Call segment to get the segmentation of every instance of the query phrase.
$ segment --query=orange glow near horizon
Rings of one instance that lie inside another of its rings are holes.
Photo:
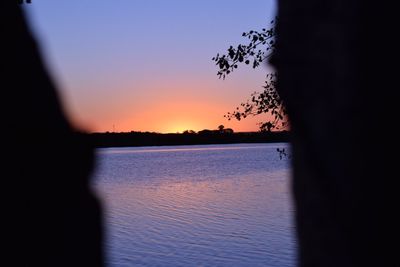
[[[233,120],[229,121],[223,117],[224,108],[217,105],[211,105],[196,103],[175,103],[167,104],[165,103],[158,106],[158,108],[141,112],[136,112],[135,110],[127,111],[125,116],[114,122],[110,119],[104,121],[102,125],[96,125],[92,124],[92,127],[88,128],[89,123],[75,123],[82,128],[90,132],[103,132],[110,131],[121,132],[140,131],[144,132],[175,133],[181,133],[186,130],[192,130],[197,132],[204,129],[208,129],[212,130],[217,128],[221,124],[227,128],[231,128],[238,132],[258,131],[258,128],[256,124],[261,118],[250,118],[246,120],[238,122]]]
[[[205,129],[215,129],[222,124],[227,128],[231,128],[236,132],[258,131],[257,123],[265,119],[260,116],[239,121],[234,120],[230,121],[223,117],[228,111],[232,111],[240,102],[234,97],[245,100],[249,93],[241,93],[240,98],[235,95],[239,92],[236,88],[245,88],[247,81],[238,75],[230,80],[219,80],[213,77],[207,81],[199,81],[194,78],[180,78],[168,80],[163,83],[157,80],[146,80],[134,87],[130,87],[128,81],[120,86],[128,89],[122,90],[104,90],[104,94],[97,94],[93,105],[80,105],[81,109],[73,109],[73,102],[74,98],[86,103],[91,103],[92,96],[87,96],[87,99],[66,95],[65,100],[72,99],[66,103],[67,110],[73,123],[82,129],[91,132],[127,132],[134,131],[168,133],[181,133],[186,130],[199,131]],[[112,91],[122,91],[120,95],[113,95]],[[213,94],[208,93],[210,90]]]

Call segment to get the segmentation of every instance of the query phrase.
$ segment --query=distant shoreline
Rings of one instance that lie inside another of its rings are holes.
[[[289,132],[285,131],[279,132],[248,132],[228,133],[216,131],[206,131],[208,132],[190,133],[170,133],[166,134],[147,132],[128,132],[116,133],[112,132],[100,133],[91,133],[87,134],[96,148],[117,147],[130,147],[153,146],[166,146],[189,145],[200,145],[223,144],[250,143],[270,143],[289,142]]]

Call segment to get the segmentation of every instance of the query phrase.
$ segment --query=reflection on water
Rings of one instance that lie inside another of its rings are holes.
[[[286,160],[280,160],[275,148],[287,146],[283,144],[247,144],[245,145],[228,145],[132,148],[122,148],[100,149],[98,152],[100,164],[96,174],[96,188],[104,201],[106,215],[108,266],[281,266],[294,266],[295,254],[295,245],[292,222],[292,209],[288,192],[288,168]]]

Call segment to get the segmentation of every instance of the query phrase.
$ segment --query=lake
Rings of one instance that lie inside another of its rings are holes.
[[[296,252],[296,244],[294,235],[293,210],[290,193],[289,162],[287,158],[280,159],[277,148],[287,148],[288,144],[280,143],[272,144],[241,144],[184,146],[109,148],[97,149],[98,166],[94,176],[94,187],[103,203],[105,217],[106,235],[105,248],[107,255],[107,266],[246,266],[291,267],[295,266]]]

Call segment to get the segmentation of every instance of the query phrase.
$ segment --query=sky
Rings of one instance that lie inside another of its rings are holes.
[[[220,124],[238,131],[258,131],[257,123],[266,118],[258,116],[240,121],[229,121],[223,116],[248,98],[253,91],[262,91],[266,73],[272,71],[267,65],[254,69],[248,66],[241,66],[224,80],[217,78],[217,65],[210,59],[218,53],[224,53],[230,45],[236,46],[247,41],[240,35],[246,31],[266,28],[275,15],[275,1],[271,0],[99,0],[33,0],[31,5],[24,5],[31,28],[40,45],[47,66],[56,84],[67,115],[76,127],[91,132],[111,132],[146,131],[166,133],[188,130],[216,129]]]

